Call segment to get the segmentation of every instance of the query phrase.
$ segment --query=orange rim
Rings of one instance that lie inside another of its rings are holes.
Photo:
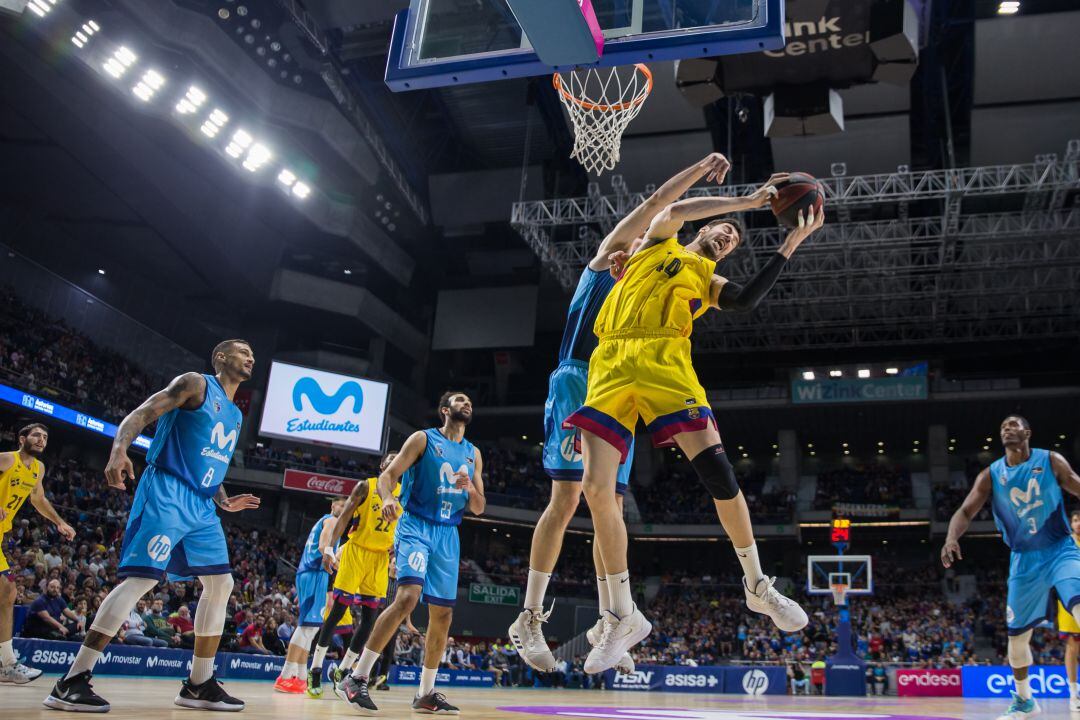
[[[587,100],[576,97],[566,89],[559,73],[553,73],[553,85],[563,98],[587,110],[604,112],[621,111],[627,110],[643,103],[651,92],[653,85],[653,75],[647,66],[636,62],[633,66],[646,77],[645,90],[632,100],[609,105],[593,103]]]

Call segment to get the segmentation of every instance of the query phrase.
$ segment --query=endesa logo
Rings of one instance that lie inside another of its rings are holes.
[[[962,670],[962,685],[964,697],[1008,697],[1015,688],[1015,682],[1010,668],[1005,666],[965,666]],[[1068,682],[1063,666],[1039,666],[1032,668],[1029,672],[1030,685],[1033,695],[1040,698],[1067,698],[1069,694]]]
[[[962,675],[960,669],[899,669],[896,674],[897,680],[898,696],[945,697],[958,697],[962,695]]]

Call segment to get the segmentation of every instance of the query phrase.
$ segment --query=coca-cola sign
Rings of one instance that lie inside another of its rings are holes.
[[[284,475],[283,488],[329,495],[348,495],[359,482],[359,480],[293,469],[286,469]]]
[[[897,694],[901,696],[921,696],[925,697],[962,696],[962,683],[961,670],[957,668],[950,669],[898,669],[896,673],[897,685]]]

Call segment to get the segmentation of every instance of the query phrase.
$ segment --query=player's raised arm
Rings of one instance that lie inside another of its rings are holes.
[[[824,225],[824,212],[816,217],[811,206],[805,216],[799,212],[799,225],[790,232],[784,242],[777,251],[749,282],[744,286],[717,275],[713,276],[710,285],[710,306],[717,309],[744,312],[753,310],[772,289],[787,261],[806,238]]]
[[[722,184],[731,165],[725,156],[719,153],[711,153],[696,164],[685,169],[668,180],[643,202],[621,220],[602,242],[589,266],[593,271],[604,271],[610,266],[609,255],[619,251],[626,251],[637,237],[642,235],[649,227],[656,215],[678,199],[697,182],[704,177],[708,181],[714,181],[718,184]]]
[[[362,498],[367,496],[369,480],[363,480],[358,483],[350,493],[342,510],[333,523],[324,523],[324,528],[319,540],[319,549],[325,556],[327,549],[332,550],[344,533],[351,521],[353,515]]]
[[[969,528],[972,521],[990,497],[992,492],[992,483],[989,468],[984,468],[977,477],[971,490],[959,508],[954,514],[949,522],[947,537],[941,551],[941,560],[945,568],[951,567],[955,560],[962,559],[962,555],[959,544],[959,538],[964,535]]]
[[[112,447],[105,473],[109,486],[123,490],[125,478],[135,479],[134,467],[127,455],[127,449],[145,427],[173,409],[188,406],[196,402],[201,402],[206,392],[206,379],[198,373],[190,372],[174,378],[166,388],[150,396],[137,408],[125,417],[118,428]]]
[[[400,516],[402,509],[400,503],[393,493],[395,485],[408,469],[421,459],[426,449],[427,443],[427,435],[422,431],[416,431],[406,441],[399,452],[379,476],[376,488],[382,502],[382,513],[385,520],[392,521]]]
[[[789,174],[783,173],[772,174],[767,182],[748,196],[742,197],[688,198],[669,205],[656,215],[648,229],[647,238],[651,240],[663,240],[675,235],[686,222],[709,218],[764,206],[777,193],[775,185],[787,179]]]
[[[1052,469],[1059,484],[1062,489],[1076,497],[1080,497],[1080,477],[1063,456],[1059,453],[1051,451],[1050,454]]]

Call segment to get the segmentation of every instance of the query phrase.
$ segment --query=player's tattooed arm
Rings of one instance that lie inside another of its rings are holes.
[[[259,507],[261,502],[259,498],[250,494],[244,494],[232,496],[228,496],[223,485],[219,485],[217,490],[212,500],[222,509],[229,512],[236,512]]]
[[[1076,497],[1080,497],[1080,477],[1063,456],[1059,453],[1053,451],[1050,453],[1052,469],[1059,484],[1062,489]]]
[[[390,523],[400,516],[402,509],[400,503],[393,493],[397,482],[412,465],[419,461],[426,449],[427,443],[427,435],[422,431],[416,431],[408,438],[401,449],[379,476],[376,488],[382,502],[382,514],[384,519]]]
[[[594,271],[605,271],[611,264],[610,257],[613,253],[629,250],[634,240],[644,234],[657,214],[669,205],[677,200],[698,181],[704,177],[708,181],[722,184],[731,166],[727,158],[719,153],[712,153],[700,161],[670,178],[643,202],[621,220],[602,242],[589,266]]]
[[[941,551],[941,559],[944,567],[948,568],[957,560],[963,559],[959,544],[959,539],[969,528],[971,523],[990,497],[992,492],[992,480],[990,475],[989,468],[984,468],[977,477],[971,490],[959,508],[954,514],[949,522],[947,537]]]
[[[109,486],[123,490],[125,478],[135,479],[134,467],[127,455],[127,449],[145,427],[173,409],[197,407],[204,397],[206,389],[206,379],[196,372],[189,372],[176,377],[162,390],[150,396],[138,407],[126,416],[118,428],[105,473]]]
[[[31,503],[40,514],[55,525],[58,531],[66,540],[70,541],[74,539],[75,535],[75,531],[69,524],[65,522],[45,495],[43,483],[39,481],[31,491],[29,499]]]

